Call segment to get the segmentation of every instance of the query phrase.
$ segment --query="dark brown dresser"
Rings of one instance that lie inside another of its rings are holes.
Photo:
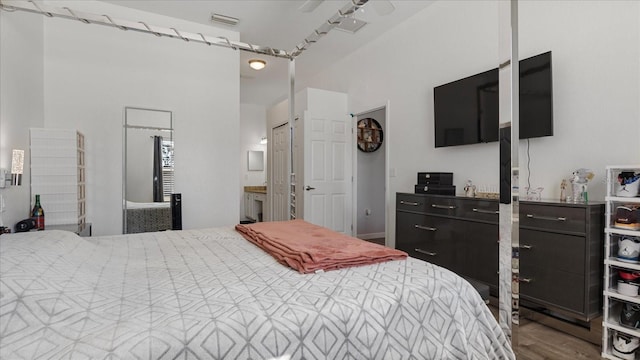
[[[602,310],[602,281],[604,225],[604,203],[591,202],[584,204],[520,201],[520,295],[523,305],[550,309],[583,321],[588,321],[600,315]],[[498,280],[498,210],[499,204],[497,200],[426,194],[396,193],[396,247],[415,257],[449,269],[460,275],[485,283],[490,287],[492,295],[496,296]]]

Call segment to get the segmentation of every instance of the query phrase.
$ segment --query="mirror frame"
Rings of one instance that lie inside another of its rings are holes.
[[[169,131],[171,134],[171,140],[175,146],[175,142],[173,134],[174,130],[173,123],[173,111],[157,109],[129,106],[125,106],[123,110],[123,124],[122,169],[122,228],[123,234],[127,234],[127,193],[126,189],[127,181],[127,129],[141,129],[150,130]],[[159,127],[135,125],[129,124],[128,110],[139,110],[157,112],[168,113],[169,117],[169,127]]]
[[[264,152],[260,150],[248,150],[247,155],[247,167],[248,171],[264,171]]]

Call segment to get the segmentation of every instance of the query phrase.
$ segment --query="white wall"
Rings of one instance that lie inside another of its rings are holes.
[[[250,171],[248,169],[248,151],[263,151],[265,162],[265,170],[266,170],[267,145],[259,143],[262,138],[267,136],[266,110],[265,106],[249,104],[240,104],[240,159],[241,193],[238,200],[240,203],[240,218],[244,218],[244,203],[242,193],[244,186],[260,186],[265,185],[266,179],[266,171]]]
[[[4,198],[6,206],[5,212],[0,214],[0,225],[9,226],[13,230],[15,223],[30,216],[30,176],[29,127],[43,127],[44,122],[43,97],[43,16],[17,12],[11,13],[0,10],[0,168],[11,169],[12,149],[25,149],[25,162],[22,186],[8,187],[0,190],[0,195]]]
[[[87,143],[87,214],[96,235],[121,233],[122,225],[121,201],[122,195],[122,131],[124,106],[133,106],[170,110],[174,113],[175,165],[176,192],[182,193],[184,229],[235,224],[239,210],[239,164],[235,156],[227,156],[239,153],[239,53],[229,49],[181,41],[68,20],[54,18],[44,20],[44,127],[76,128],[85,134]],[[94,1],[50,2],[50,6],[70,6],[73,10],[109,15],[114,18],[146,22],[153,25],[176,27],[182,30],[238,39],[237,33]],[[31,31],[29,24],[19,24],[19,32]],[[19,58],[30,57],[23,50]],[[25,14],[40,19],[43,15]],[[8,18],[18,12],[2,15]]]
[[[300,87],[310,86],[349,93],[352,112],[357,113],[390,100],[389,120],[394,124],[387,143],[390,148],[389,169],[398,175],[390,179],[391,202],[388,217],[392,239],[395,231],[395,192],[412,192],[417,171],[452,171],[460,194],[466,178],[478,185],[498,184],[498,143],[481,144],[435,149],[433,135],[433,87],[496,67],[498,63],[498,10],[496,1],[439,1],[360,49],[310,80],[297,79]],[[604,171],[606,164],[640,163],[638,148],[640,64],[639,1],[521,1],[520,6],[520,57],[524,58],[549,50],[553,52],[554,109],[555,136],[531,140],[531,184],[545,188],[544,198],[559,198],[559,182],[578,167],[589,167],[597,173],[589,188],[591,200],[602,200],[604,196]],[[527,179],[525,147],[523,142],[520,147],[521,182]]]
[[[385,138],[386,132],[386,110],[383,108],[371,112],[360,114],[358,120],[370,117],[379,122],[383,130],[383,142],[379,149],[374,152],[367,153],[357,150],[357,172],[357,229],[358,237],[365,239],[371,238],[384,237],[385,227],[385,155],[387,138]],[[369,208],[370,212],[367,216],[366,210]]]

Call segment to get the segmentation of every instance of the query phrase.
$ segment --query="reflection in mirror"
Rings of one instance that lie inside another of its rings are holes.
[[[172,111],[148,109],[128,107],[125,109],[124,132],[123,209],[123,233],[135,233],[168,230],[172,228],[170,201],[171,195],[174,190],[173,186],[174,172]]]
[[[251,171],[264,171],[264,155],[263,151],[248,151],[248,170]]]

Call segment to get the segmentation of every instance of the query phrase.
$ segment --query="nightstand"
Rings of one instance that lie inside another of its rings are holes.
[[[90,237],[92,234],[92,223],[86,223],[80,225],[76,224],[72,224],[50,225],[45,225],[45,230],[61,230],[73,232],[80,236],[85,237]]]

